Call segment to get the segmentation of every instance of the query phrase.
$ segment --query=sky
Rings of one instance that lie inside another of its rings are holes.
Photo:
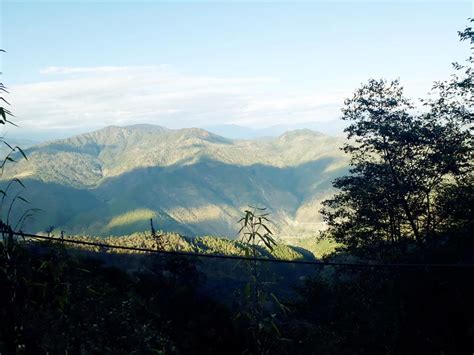
[[[400,79],[408,95],[415,98],[423,96],[435,81],[449,78],[452,61],[462,61],[469,56],[469,46],[458,41],[457,32],[466,26],[468,17],[473,17],[473,3],[452,1],[346,1],[254,2],[250,1],[216,2],[177,1],[173,2],[143,1],[84,1],[24,2],[0,0],[0,47],[8,52],[1,56],[1,81],[11,89],[8,98],[21,132],[37,135],[60,135],[97,129],[109,125],[152,123],[174,128],[187,127],[206,127],[229,124],[260,128],[281,124],[302,124],[316,122],[332,125],[338,120],[344,99],[369,78]]]

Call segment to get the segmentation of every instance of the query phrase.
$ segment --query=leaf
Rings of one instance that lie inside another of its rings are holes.
[[[251,206],[248,206],[256,210],[264,211],[268,208],[261,208],[249,205]]]
[[[3,124],[7,121],[7,120],[6,116],[8,115],[13,116],[11,112],[8,110],[2,107],[0,107],[0,114],[3,119],[4,120],[0,122]]]
[[[20,196],[17,196],[18,199],[21,200],[26,203],[31,203],[29,201],[24,198]]]
[[[270,295],[274,300],[275,302],[284,313],[287,313],[291,311],[290,308],[289,308],[280,302],[276,295],[274,293],[270,293]]]
[[[6,119],[5,118],[5,122],[9,123],[14,126],[17,127],[19,126],[13,122]],[[12,116],[15,116],[11,114],[9,114]]]
[[[1,97],[0,96],[0,100],[4,101],[6,104],[10,105],[10,104],[5,98]]]
[[[48,265],[49,262],[47,261],[43,261],[38,269],[38,271],[41,270]]]
[[[261,239],[268,248],[272,251],[273,251],[273,248],[269,242],[265,239]]]
[[[269,228],[264,224],[261,224],[264,229],[270,234],[273,234]]]
[[[87,286],[87,290],[94,294],[101,296],[101,294],[93,289],[92,288],[91,286]]]
[[[13,178],[12,181],[16,182],[22,186],[23,188],[27,188],[25,186],[20,179],[16,178]]]
[[[76,269],[83,272],[87,273],[91,273],[91,271],[83,268],[77,267]]]
[[[271,321],[270,323],[272,327],[280,338],[281,334],[277,326],[274,321]]]
[[[18,150],[24,158],[25,160],[29,160],[28,159],[24,151],[18,146],[16,146],[15,149],[19,149]]]
[[[11,145],[6,142],[7,141],[2,140],[4,144],[8,146],[12,151],[15,150]]]

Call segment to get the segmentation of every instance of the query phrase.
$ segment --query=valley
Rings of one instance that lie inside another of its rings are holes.
[[[152,125],[136,125],[124,127],[112,126],[93,132],[37,145],[26,149],[28,160],[8,165],[3,177],[5,185],[11,178],[19,178],[26,187],[20,194],[30,202],[30,206],[16,204],[12,218],[19,218],[26,207],[41,208],[25,225],[24,229],[33,232],[40,232],[52,227],[70,234],[121,235],[148,230],[150,217],[159,229],[191,236],[215,235],[236,238],[238,229],[236,222],[249,204],[267,207],[271,214],[272,228],[279,239],[316,236],[323,225],[319,214],[320,202],[332,194],[331,181],[347,171],[347,161],[340,149],[343,140],[306,129],[287,132],[275,138],[264,138],[249,140],[232,140],[195,128],[174,130]]]

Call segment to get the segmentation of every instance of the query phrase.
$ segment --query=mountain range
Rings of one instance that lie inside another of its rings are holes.
[[[345,121],[341,120],[330,120],[332,121],[309,122],[294,124],[289,123],[285,124],[274,125],[269,127],[259,128],[254,128],[231,124],[226,124],[214,125],[203,127],[208,131],[232,139],[253,139],[265,137],[277,137],[289,131],[295,130],[308,129],[315,131],[334,136],[341,136],[347,125]]]
[[[303,129],[308,129],[332,136],[342,136],[347,124],[344,120],[329,120],[325,121],[312,121],[300,123],[290,123],[273,125],[265,127],[258,127],[246,126],[235,124],[223,124],[205,125],[199,127],[205,130],[229,139],[253,139],[267,137],[277,137],[288,131]],[[70,129],[62,128],[49,128],[45,127],[38,129],[21,127],[21,129],[17,129],[13,127],[0,127],[0,137],[4,137],[10,142],[20,142],[22,147],[29,147],[33,145],[49,141],[69,138],[78,135],[90,132],[93,128],[82,127],[78,127]],[[96,127],[93,129],[99,129],[104,127]],[[0,151],[2,149],[0,144]]]
[[[25,150],[29,161],[18,159],[17,163],[8,165],[2,178],[4,187],[12,178],[19,178],[26,187],[20,194],[31,203],[27,206],[17,199],[10,220],[18,220],[24,210],[31,207],[42,209],[24,224],[24,230],[35,232],[44,231],[50,226],[71,234],[108,235],[121,235],[150,229],[151,217],[156,229],[176,232],[191,236],[210,235],[236,237],[238,229],[237,221],[249,204],[266,207],[270,213],[271,225],[276,235],[283,238],[315,236],[322,227],[319,211],[321,201],[332,194],[331,181],[347,171],[347,159],[340,150],[342,139],[306,129],[290,131],[276,137],[241,140],[229,139],[199,128],[171,129],[153,125],[135,125],[123,127],[112,126],[92,132],[36,145]],[[9,196],[14,196],[14,190],[11,186]],[[17,190],[21,184],[12,184]],[[8,205],[8,197],[3,204]]]

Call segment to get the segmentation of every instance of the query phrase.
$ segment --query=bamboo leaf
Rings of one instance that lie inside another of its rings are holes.
[[[28,200],[20,196],[17,196],[18,199],[26,203],[30,203]]]
[[[15,150],[11,145],[6,142],[7,141],[2,140],[4,144],[12,150],[12,151]]]
[[[10,105],[10,104],[5,98],[1,97],[0,96],[0,100],[4,101],[6,104]]]
[[[26,188],[22,181],[21,180],[17,178],[13,178],[12,181],[16,182],[24,188]]]
[[[25,160],[29,160],[28,159],[24,151],[18,146],[16,146],[15,149],[19,149],[18,150],[24,158]]]

